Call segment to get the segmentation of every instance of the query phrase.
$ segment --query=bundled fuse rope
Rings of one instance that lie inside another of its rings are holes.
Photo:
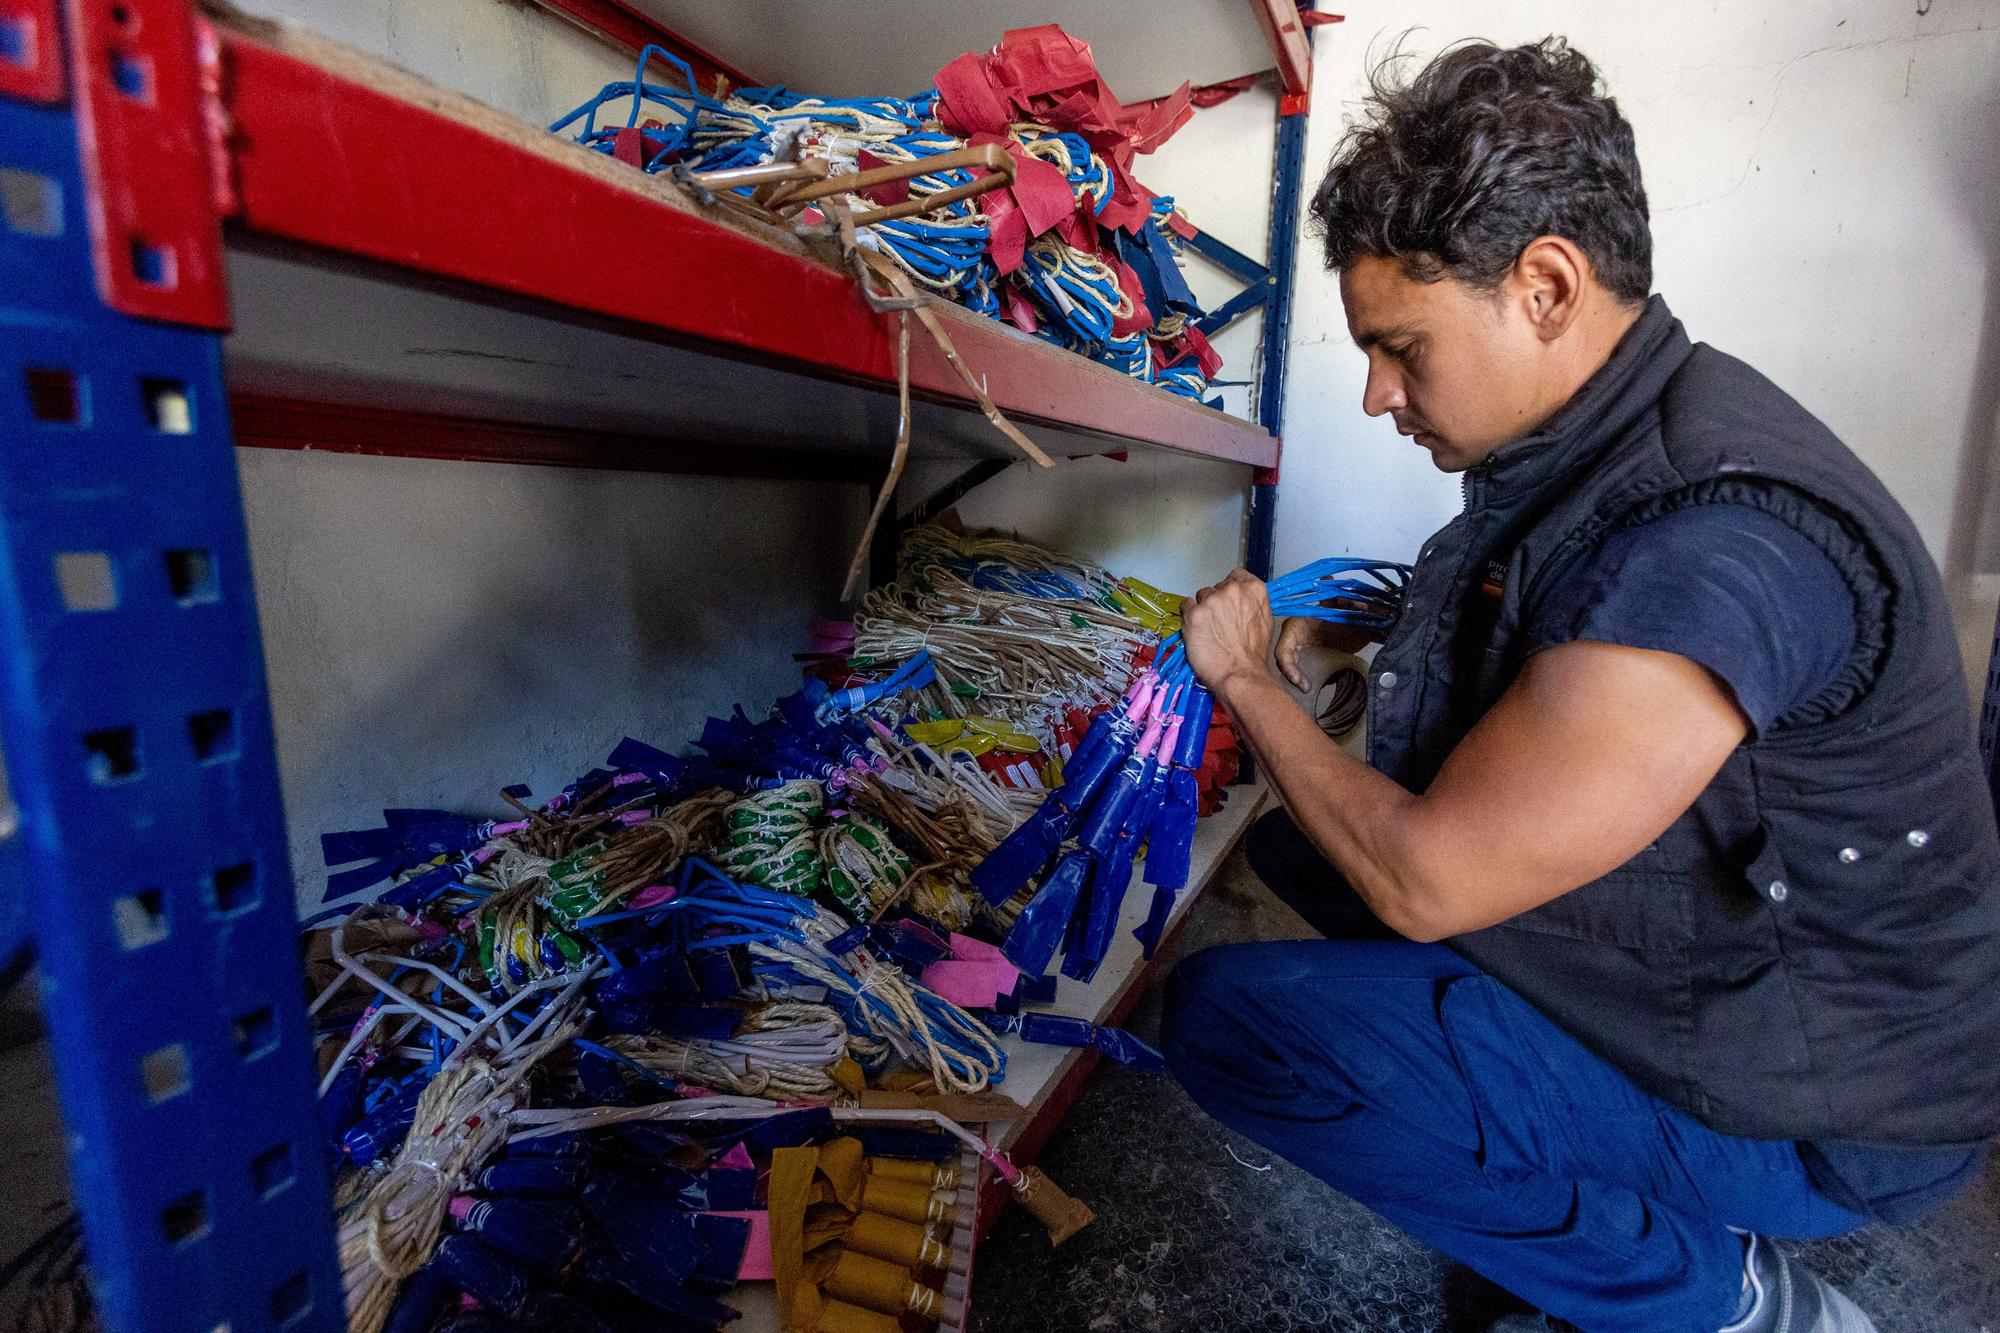
[[[1097,716],[1065,768],[1065,782],[972,872],[971,883],[992,904],[1007,902],[1039,875],[1040,886],[1007,935],[1005,955],[1028,975],[1040,975],[1063,947],[1065,975],[1088,982],[1107,954],[1140,846],[1145,848],[1145,880],[1156,889],[1147,919],[1134,933],[1149,958],[1156,947],[1189,871],[1196,809],[1194,768],[1200,764],[1214,701],[1193,676],[1177,631],[1162,642],[1155,666],[1136,678],[1117,707]],[[1302,616],[1385,631],[1399,614],[1408,567],[1380,561],[1333,559],[1318,562],[1270,583],[1272,609],[1277,616]]]
[[[685,62],[655,46],[641,52],[632,80],[610,83],[549,127],[648,172],[671,174],[700,198],[769,221],[831,226],[848,251],[879,257],[907,292],[932,292],[1184,397],[1200,399],[1220,361],[1186,317],[1201,313],[1178,267],[1181,227],[1171,199],[1147,191],[1129,174],[1135,152],[1151,152],[1188,118],[1187,89],[1142,114],[1119,106],[1096,73],[1089,46],[1052,27],[1009,32],[991,54],[967,54],[938,72],[938,85],[910,97],[824,98],[773,87],[702,92]],[[670,65],[678,79],[649,80],[655,61]],[[1028,69],[1069,75],[1061,88]],[[998,146],[1005,156],[968,159]]]

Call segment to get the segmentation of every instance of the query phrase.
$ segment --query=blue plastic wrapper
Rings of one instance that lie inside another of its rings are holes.
[[[1058,985],[1057,977],[1040,975],[1031,977],[1023,976],[1017,983],[1012,993],[998,996],[993,1012],[1002,1015],[1019,1014],[1026,1006],[1051,1004],[1056,1000]]]
[[[927,938],[926,934],[905,929],[896,923],[878,923],[868,932],[871,950],[891,961],[913,976],[919,975],[924,968],[946,956],[950,947],[939,938]],[[934,932],[939,928],[932,926],[926,930]]]
[[[594,986],[594,994],[600,1010],[618,1002],[694,1001],[702,996],[701,987],[687,956],[679,951],[663,949],[646,950],[638,960],[608,974]]]
[[[745,1211],[754,1209],[758,1174],[755,1169],[717,1166],[709,1169],[705,1176],[708,1207],[720,1211]]]
[[[1089,895],[1077,917],[1073,942],[1065,953],[1063,975],[1087,983],[1093,978],[1108,952],[1131,878],[1137,841],[1130,833],[1121,832],[1114,838],[1111,852],[1096,861],[1090,881]]]
[[[651,1033],[679,1038],[729,1039],[742,1019],[742,1009],[695,1004],[646,996],[623,996],[606,999],[600,992],[599,1012],[609,1033]]]
[[[518,1319],[525,1313],[538,1288],[533,1278],[516,1263],[470,1235],[457,1233],[445,1237],[437,1248],[432,1263],[452,1283],[475,1298],[490,1311],[509,1319]]]
[[[583,1092],[591,1103],[601,1105],[623,1105],[644,1104],[644,1094],[639,1085],[646,1081],[635,1077],[630,1067],[606,1052],[579,1045],[574,1067]],[[665,1089],[651,1085],[664,1094]]]
[[[711,1137],[709,1143],[718,1152],[739,1141],[755,1156],[763,1157],[778,1148],[821,1142],[834,1135],[834,1122],[830,1110],[824,1107],[810,1107],[747,1123],[742,1129],[720,1137]]]
[[[494,1162],[482,1170],[473,1180],[473,1187],[483,1194],[532,1198],[574,1199],[587,1182],[589,1168],[580,1160],[510,1156]]]
[[[1131,748],[1138,731],[1114,710],[1098,714],[1064,766],[1065,783],[1050,794],[1032,815],[1004,839],[970,874],[971,885],[996,906],[1010,899],[1042,868],[1074,830],[1076,818]]]
[[[1179,890],[1172,887],[1156,887],[1150,904],[1148,918],[1133,931],[1134,938],[1141,944],[1143,958],[1150,960],[1157,950],[1176,902]]]
[[[1190,865],[1195,826],[1198,815],[1198,784],[1192,769],[1176,766],[1169,769],[1165,776],[1163,795],[1155,810],[1147,835],[1146,882],[1160,888],[1177,890],[1185,885]]]
[[[636,1120],[612,1127],[608,1132],[608,1142],[614,1143],[638,1161],[649,1165],[661,1163],[663,1159],[694,1142],[693,1136],[663,1123]]]
[[[414,1121],[418,1100],[429,1080],[414,1077],[380,1102],[341,1136],[341,1151],[356,1166],[366,1166],[395,1151],[407,1135]]]
[[[614,1246],[587,1251],[580,1271],[592,1280],[616,1286],[654,1309],[706,1328],[714,1328],[737,1316],[737,1312],[709,1296],[689,1289],[684,1285],[685,1277],[674,1279],[667,1272],[621,1254]]]
[[[1063,790],[1059,790],[1049,795],[1036,810],[1001,841],[969,874],[970,885],[991,903],[998,905],[1013,897],[1049,859],[1067,835],[1075,814],[1063,803]]]
[[[1150,758],[1144,761],[1137,794],[1128,807],[1126,818],[1113,839],[1110,851],[1098,859],[1091,881],[1090,892],[1077,942],[1065,959],[1064,975],[1086,982],[1091,980],[1107,955],[1114,938],[1139,847],[1166,788],[1162,763]]]
[[[996,1017],[992,1025],[996,1032],[1015,1032],[1022,1040],[1040,1044],[1094,1049],[1124,1065],[1146,1072],[1167,1072],[1163,1055],[1155,1048],[1129,1032],[1118,1028],[1094,1025],[1083,1019],[1064,1015],[1038,1013]]]
[[[1213,717],[1213,696],[1204,688],[1197,686],[1191,690],[1184,708],[1182,725],[1172,762],[1181,767],[1197,769],[1201,766]]]
[[[583,1204],[614,1252],[632,1268],[657,1281],[662,1289],[681,1287],[700,1262],[707,1250],[686,1213],[647,1187],[621,1177],[611,1176],[594,1181],[584,1192]],[[632,1290],[627,1282],[616,1283]]]
[[[581,1252],[581,1217],[573,1207],[502,1198],[473,1203],[459,1224],[463,1231],[477,1235],[481,1243],[530,1269],[550,1275],[560,1274]]]
[[[654,1160],[630,1161],[614,1158],[608,1153],[599,1160],[607,1168],[614,1167],[619,1176],[685,1213],[693,1213],[721,1206],[711,1202],[705,1174]]]
[[[370,864],[331,874],[322,901],[331,901],[442,857],[457,857],[482,845],[492,834],[494,824],[443,810],[399,808],[383,810],[383,828],[328,832],[321,835],[322,862],[329,867],[367,859]]]
[[[1150,760],[1128,756],[1103,792],[1084,816],[1076,838],[1078,844],[1101,858],[1110,851],[1112,841],[1127,822],[1140,800],[1148,780]]]
[[[704,998],[725,999],[736,995],[749,984],[751,977],[746,951],[740,947],[705,949],[690,955],[690,964],[700,993]]]
[[[680,783],[687,769],[686,761],[629,736],[622,739],[607,758],[606,763],[613,769],[642,772],[665,788],[675,788]]]
[[[688,1280],[689,1287],[714,1294],[727,1293],[736,1283],[749,1241],[751,1225],[748,1219],[715,1216],[699,1212],[692,1217],[694,1226],[707,1251]]]
[[[1003,944],[1003,955],[1026,975],[1039,975],[1046,971],[1068,928],[1091,871],[1091,856],[1081,848],[1071,848],[1062,857],[1014,922]]]
[[[343,1137],[360,1120],[362,1113],[362,1095],[365,1078],[360,1065],[350,1062],[336,1077],[333,1083],[319,1099],[319,1117],[325,1139],[334,1157],[341,1155]]]
[[[434,1261],[421,1268],[404,1282],[389,1313],[382,1333],[429,1333],[440,1315],[457,1295],[458,1285]]]

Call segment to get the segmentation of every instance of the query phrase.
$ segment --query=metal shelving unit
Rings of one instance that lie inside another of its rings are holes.
[[[895,387],[890,335],[842,272],[789,237],[704,213],[675,190],[377,62],[294,30],[197,15],[189,0],[0,0],[0,774],[0,978],[31,952],[40,964],[74,1185],[102,1317],[114,1330],[338,1330],[344,1323],[293,936],[295,920],[234,443],[592,466],[868,478],[888,443],[879,408]],[[283,326],[222,364],[233,275],[298,264],[330,283],[364,283],[505,310],[527,340],[550,321],[587,329],[667,375],[718,375],[818,404],[812,439],[748,423],[728,435],[653,398],[586,417],[437,396],[413,409],[360,374],[324,383],[285,359]],[[995,400],[1054,454],[1156,448],[1232,461],[1254,470],[1251,567],[1268,568],[1305,97],[1304,29],[1282,0],[1253,0],[1274,34],[1286,87],[1268,268],[1203,235],[1193,246],[1248,284],[1206,327],[1261,308],[1266,316],[1261,422],[1244,422],[1136,382],[946,304],[938,309]],[[911,365],[929,439],[977,463],[1005,454],[941,357],[923,348]],[[1055,1060],[1012,1139],[1025,1150],[1045,1136],[1090,1062]],[[627,4],[567,0],[559,7],[621,40],[662,35]],[[1216,822],[1202,865],[1211,872],[1262,794],[1250,789]],[[1091,1001],[1108,1018],[1137,992],[1137,964]],[[494,198],[537,200],[493,225]]]

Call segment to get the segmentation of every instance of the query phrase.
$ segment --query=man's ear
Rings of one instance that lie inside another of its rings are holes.
[[[1527,316],[1545,342],[1561,337],[1580,315],[1590,271],[1589,260],[1574,242],[1559,236],[1541,236],[1530,243],[1517,258],[1510,278]]]

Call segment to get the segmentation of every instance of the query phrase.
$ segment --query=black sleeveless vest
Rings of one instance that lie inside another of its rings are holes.
[[[1782,518],[1836,557],[1863,607],[1854,653],[1821,712],[1739,746],[1697,801],[1656,842],[1613,873],[1500,925],[1447,942],[1647,1089],[1726,1134],[1916,1144],[1970,1142],[2000,1129],[2000,854],[1948,605],[1938,574],[1910,520],[1863,463],[1788,396],[1743,363],[1689,340],[1657,296],[1605,366],[1545,427],[1466,473],[1466,511],[1425,544],[1398,625],[1373,665],[1368,749],[1374,767],[1421,793],[1456,744],[1521,671],[1536,604],[1572,561],[1614,529],[1690,503],[1754,504]]]

